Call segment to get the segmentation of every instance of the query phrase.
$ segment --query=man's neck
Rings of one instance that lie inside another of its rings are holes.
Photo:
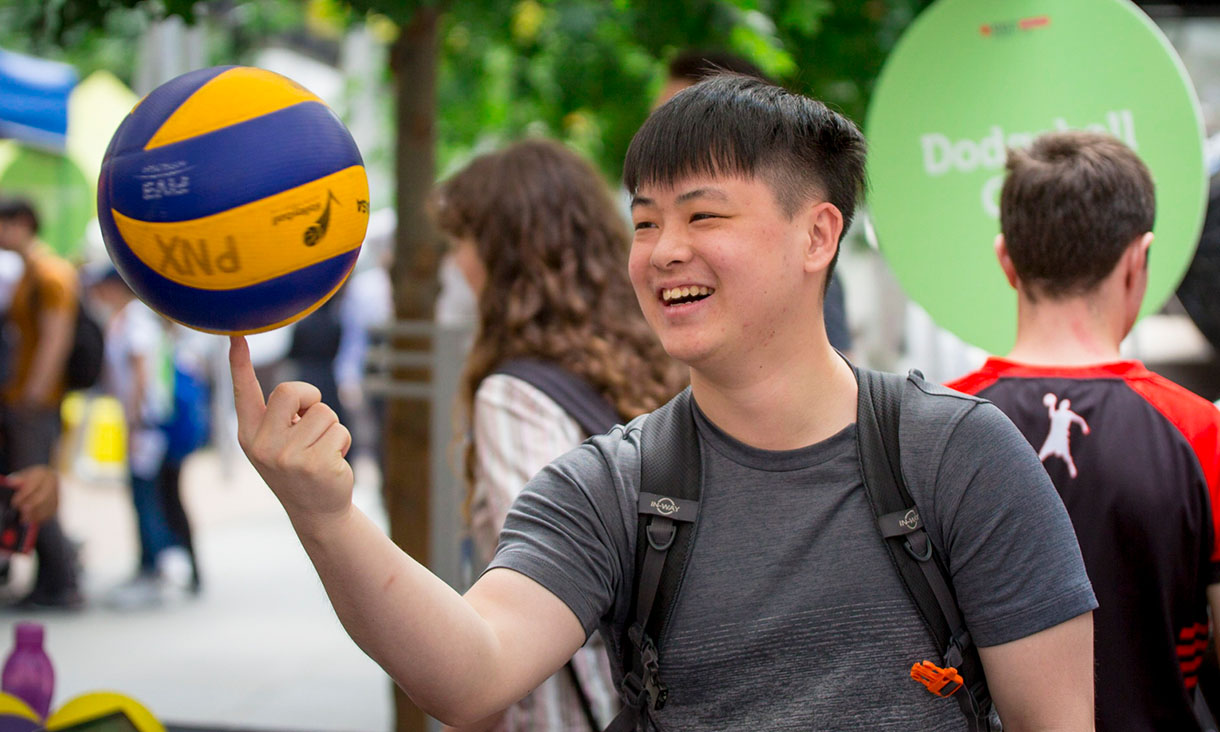
[[[763,359],[751,359],[747,368],[709,370],[691,369],[692,392],[702,412],[721,429],[739,441],[756,448],[772,450],[791,450],[819,442],[833,435],[855,420],[856,412],[857,384],[850,366],[831,348],[823,333],[792,352]]]
[[[40,242],[36,237],[32,237],[22,242],[13,248],[13,251],[17,253],[23,260],[28,263],[36,257],[40,249]]]
[[[1018,297],[1018,331],[1016,343],[1008,356],[1010,360],[1033,365],[1081,366],[1121,360],[1120,343],[1125,334],[1123,325],[1117,321],[1117,310],[1103,302],[1103,297],[1080,297],[1057,300],[1043,298],[1034,304],[1022,295]]]

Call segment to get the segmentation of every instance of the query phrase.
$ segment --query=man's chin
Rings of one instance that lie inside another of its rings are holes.
[[[667,343],[663,338],[662,345],[667,354],[672,358],[690,368],[697,369],[709,362],[713,354],[713,350],[705,344],[697,344],[673,339]]]

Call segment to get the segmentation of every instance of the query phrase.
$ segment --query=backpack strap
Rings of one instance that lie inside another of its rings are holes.
[[[907,488],[902,474],[899,435],[902,395],[907,379],[921,377],[916,371],[909,378],[857,368],[859,391],[857,423],[859,455],[867,495],[895,567],[936,645],[941,651],[943,665],[957,669],[962,684],[940,694],[956,696],[972,730],[989,730],[991,706],[980,658],[959,610],[946,567],[931,542],[918,509]]]
[[[580,427],[587,436],[603,434],[622,421],[614,406],[587,381],[555,363],[534,358],[518,358],[504,361],[492,373],[512,376],[528,383],[541,391],[558,404]]]
[[[696,432],[691,395],[688,388],[646,418],[641,435],[641,477],[637,524],[633,619],[619,645],[623,654],[623,708],[605,732],[629,732],[637,729],[650,712],[664,707],[668,693],[660,674],[658,649],[673,610],[695,538],[695,526],[702,486],[701,452]]]
[[[618,412],[609,401],[586,380],[553,362],[530,358],[516,358],[500,363],[493,373],[507,375],[520,379],[541,391],[563,409],[578,425],[586,435],[603,434],[621,422]],[[583,716],[590,730],[596,732],[598,726],[588,694],[573,664],[570,660],[565,666],[565,671],[575,691]]]

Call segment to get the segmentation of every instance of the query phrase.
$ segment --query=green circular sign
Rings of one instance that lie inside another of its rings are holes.
[[[38,211],[40,222],[39,237],[61,256],[72,258],[81,251],[86,227],[95,214],[96,203],[88,182],[76,164],[66,157],[32,148],[21,146],[0,173],[0,189],[11,194],[19,194],[30,199]]]
[[[870,146],[871,214],[881,250],[909,296],[925,308],[940,326],[993,353],[1009,351],[1016,333],[1016,297],[997,264],[992,246],[999,229],[998,204],[1007,147],[1025,146],[1044,131],[1088,128],[1113,134],[1134,149],[1148,165],[1156,185],[1157,214],[1145,313],[1159,309],[1176,287],[1191,260],[1200,235],[1207,193],[1201,116],[1195,92],[1174,50],[1149,18],[1126,0],[940,0],[927,9],[903,35],[881,72],[868,115],[866,133]]]

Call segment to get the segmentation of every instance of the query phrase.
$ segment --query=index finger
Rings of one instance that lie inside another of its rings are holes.
[[[257,424],[266,408],[262,390],[251,362],[249,347],[243,336],[231,336],[229,358],[233,384],[235,405],[240,432],[243,425],[253,427]]]

